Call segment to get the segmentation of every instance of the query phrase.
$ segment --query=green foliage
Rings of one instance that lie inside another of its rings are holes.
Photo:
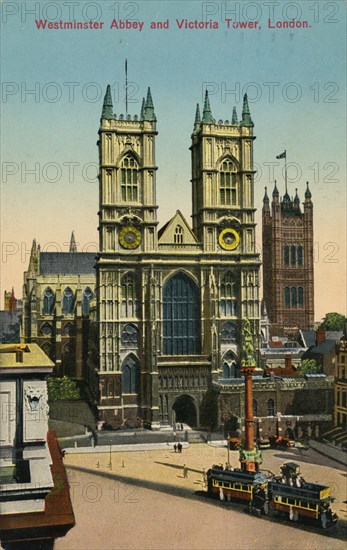
[[[63,400],[69,400],[80,399],[81,397],[80,391],[76,381],[72,380],[66,376],[62,378],[48,378],[47,382],[48,386],[48,393],[50,401]]]
[[[336,331],[343,331],[345,327],[346,319],[347,318],[343,315],[335,312],[331,312],[326,314],[319,328],[323,328],[327,330]]]
[[[313,359],[304,359],[299,366],[298,369],[302,374],[318,374],[322,372],[321,366],[317,364],[315,360]]]

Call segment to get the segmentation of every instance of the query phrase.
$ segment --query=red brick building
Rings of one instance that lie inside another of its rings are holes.
[[[263,230],[263,267],[264,297],[270,322],[270,335],[277,335],[297,333],[301,329],[312,329],[314,325],[314,282],[313,259],[313,207],[308,182],[302,212],[297,189],[294,199],[290,197],[287,190],[281,200],[275,181],[271,205],[266,190],[263,202],[262,218]]]

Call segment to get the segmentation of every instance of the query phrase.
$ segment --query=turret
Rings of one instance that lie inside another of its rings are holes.
[[[309,182],[306,182],[307,186],[305,193],[305,202],[311,202],[311,199],[312,195],[309,188]]]
[[[114,118],[113,111],[113,107],[111,91],[110,85],[108,85],[104,99],[103,107],[102,112],[101,118],[104,119],[110,119]]]
[[[241,125],[244,126],[249,126],[253,128],[254,124],[251,118],[247,94],[245,94],[243,100],[243,105],[242,116]]]
[[[263,199],[263,211],[265,210],[269,210],[269,198],[267,192],[267,187],[265,187],[265,191]]]
[[[150,87],[148,87],[147,97],[146,100],[143,111],[143,119],[147,121],[157,122],[155,121],[157,121],[154,111],[154,107],[150,89]]]
[[[232,125],[238,124],[238,119],[237,114],[236,107],[233,107],[232,119],[231,124],[232,122]]]
[[[274,187],[272,195],[273,199],[273,202],[279,202],[279,192],[277,187],[277,183],[275,179],[275,182]]]
[[[205,96],[204,106],[203,110],[202,123],[211,124],[215,123],[215,119],[212,116],[212,114],[208,95],[208,91],[206,89]]]
[[[198,131],[197,130],[199,127],[201,122],[201,118],[200,111],[199,103],[197,103],[196,110],[194,125],[194,131]]]

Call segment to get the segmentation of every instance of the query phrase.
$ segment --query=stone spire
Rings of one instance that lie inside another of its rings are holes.
[[[140,115],[140,120],[144,120],[145,108],[145,98],[143,98],[142,101],[142,103]]]
[[[241,125],[253,127],[255,125],[254,124],[251,118],[247,94],[245,94],[243,100],[243,105],[242,116]]]
[[[197,103],[196,109],[195,120],[194,125],[200,124],[201,120],[200,110],[199,103]]]
[[[312,195],[309,188],[309,182],[306,182],[307,186],[305,193],[305,200],[310,201],[312,196]]]
[[[267,206],[269,206],[269,198],[267,192],[267,187],[265,187],[265,191],[263,199],[263,203],[264,207]]]
[[[203,123],[212,124],[215,122],[214,117],[213,119],[212,114],[207,90],[206,89],[204,103],[202,121]]]
[[[233,107],[232,118],[231,124],[232,122],[233,126],[234,124],[238,124],[238,120],[236,108],[237,107]]]
[[[279,192],[277,186],[277,181],[275,180],[274,188],[273,191],[272,196],[273,198],[277,198],[278,200],[279,196]]]
[[[77,253],[77,246],[75,238],[74,231],[72,231],[71,236],[70,242],[69,253]]]
[[[144,120],[156,122],[156,117],[154,111],[154,107],[151,94],[150,87],[148,87],[147,96],[146,101],[144,107]]]
[[[113,107],[111,91],[110,85],[108,85],[104,99],[103,107],[102,112],[101,118],[105,119],[109,119],[113,118]]]

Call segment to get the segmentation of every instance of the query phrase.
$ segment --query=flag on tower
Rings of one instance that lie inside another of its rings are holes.
[[[283,153],[277,156],[276,155],[276,159],[279,159],[286,158],[286,151],[283,152]]]

